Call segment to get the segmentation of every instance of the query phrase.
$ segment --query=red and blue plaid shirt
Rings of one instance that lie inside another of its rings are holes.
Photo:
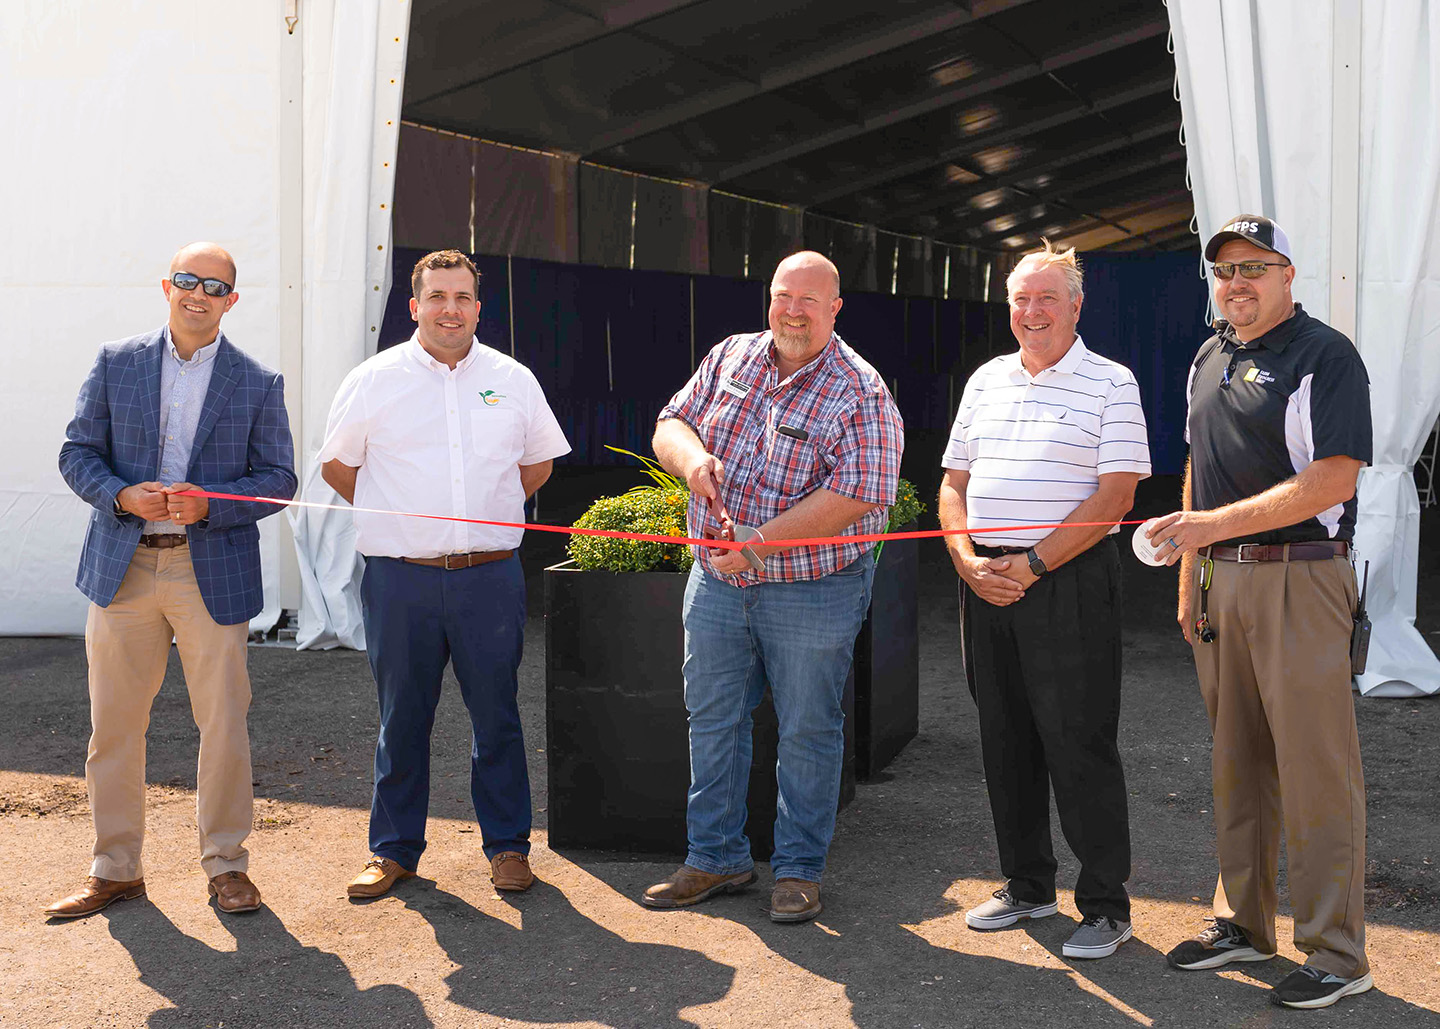
[[[735,524],[759,527],[820,488],[877,506],[840,535],[883,532],[888,509],[895,500],[904,435],[900,414],[880,374],[835,334],[817,358],[781,382],[769,331],[731,336],[713,348],[690,379],[660,413],[659,419],[677,418],[692,427],[707,450],[723,463],[725,481],[720,488],[720,497]],[[847,566],[875,545],[868,543],[795,548],[769,555],[764,573],[747,572],[729,578],[742,586],[767,581],[815,580]],[[690,535],[719,530],[704,498],[692,496],[688,511]],[[697,559],[714,575],[713,556],[722,552],[696,547]]]

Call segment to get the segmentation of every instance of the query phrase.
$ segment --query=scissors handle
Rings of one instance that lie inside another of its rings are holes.
[[[720,525],[723,538],[734,541],[735,537],[734,522],[717,493],[716,497],[709,498],[709,508],[711,515]]]

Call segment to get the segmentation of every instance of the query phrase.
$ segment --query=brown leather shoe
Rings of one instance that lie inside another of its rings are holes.
[[[405,868],[394,860],[373,855],[371,860],[364,866],[361,873],[354,878],[347,887],[348,896],[362,899],[378,897],[388,892],[398,881],[414,877],[416,872]]]
[[[534,877],[529,865],[527,856],[514,851],[497,854],[491,861],[492,873],[491,877],[492,883],[497,890],[517,892],[528,890],[534,882]]]
[[[756,880],[753,869],[731,874],[711,874],[683,864],[667,881],[648,887],[641,899],[641,903],[652,908],[668,909],[689,906],[700,902],[716,893],[739,890]]]
[[[260,893],[245,873],[238,871],[228,871],[211,878],[208,885],[208,892],[215,900],[217,908],[224,914],[256,911],[261,905]]]
[[[812,919],[821,913],[823,908],[820,898],[820,883],[790,878],[784,878],[776,881],[773,891],[770,916],[773,922],[786,923],[800,922]]]
[[[79,892],[52,903],[44,909],[44,914],[50,918],[65,919],[83,917],[99,911],[119,900],[133,899],[145,896],[146,890],[143,879],[128,881],[117,881],[91,876],[86,880],[86,886]]]

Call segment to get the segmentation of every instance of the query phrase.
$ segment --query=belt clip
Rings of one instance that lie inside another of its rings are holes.
[[[1247,543],[1242,543],[1237,548],[1237,556],[1236,561],[1238,564],[1259,563],[1259,558],[1251,557],[1247,558],[1246,554],[1247,548],[1255,548],[1263,545],[1260,544]]]
[[[1214,562],[1213,558],[1207,555],[1200,564],[1200,588],[1202,592],[1207,592],[1210,588],[1213,575]]]
[[[457,564],[452,566],[451,561],[451,557],[458,557],[468,562],[470,554],[446,554],[443,559],[444,563],[443,566],[445,570],[461,570],[469,566],[466,564]]]

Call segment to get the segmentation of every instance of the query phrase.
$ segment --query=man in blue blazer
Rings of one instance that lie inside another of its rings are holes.
[[[200,737],[197,807],[202,866],[219,910],[229,913],[259,908],[259,892],[246,874],[254,801],[246,719],[251,695],[246,662],[248,622],[264,606],[257,520],[280,510],[273,504],[177,495],[191,489],[258,497],[291,498],[297,485],[282,377],[239,350],[220,330],[221,317],[237,302],[234,260],[214,243],[194,243],[176,253],[162,288],[169,304],[169,323],[156,331],[105,344],[81,390],[58,462],[69,487],[94,508],[83,545],[76,584],[91,601],[86,630],[92,728],[85,770],[96,835],[90,875],[83,890],[44,909],[53,918],[74,918],[145,893],[141,855],[144,830],[145,738],[150,708],[164,677],[172,637],[177,645]]]

